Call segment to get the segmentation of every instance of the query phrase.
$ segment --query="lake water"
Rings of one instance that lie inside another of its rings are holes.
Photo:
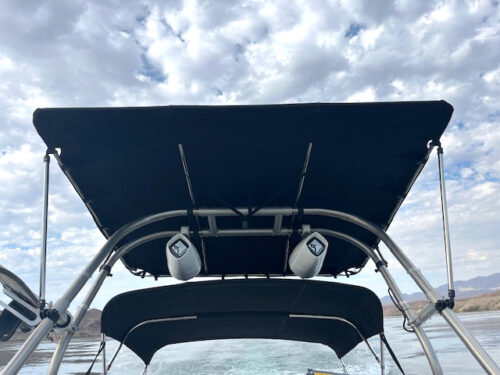
[[[214,341],[172,345],[157,352],[148,369],[148,374],[170,374],[181,375],[190,374],[225,375],[304,375],[309,367],[318,370],[342,372],[341,364],[330,349],[323,345],[272,340],[220,340]],[[434,347],[441,361],[445,374],[483,374],[482,370],[452,331],[439,316],[434,316],[425,326]],[[415,335],[402,330],[400,317],[385,318],[385,331],[389,341],[407,374],[429,374],[430,370]],[[474,313],[460,314],[461,319],[485,348],[495,361],[500,362],[500,312]],[[85,374],[99,346],[99,342],[94,340],[77,340],[72,343],[61,367],[60,374]],[[350,374],[380,374],[380,368],[364,343],[361,343],[350,353],[343,358]],[[133,353],[123,346],[109,374],[139,375],[145,366]],[[45,374],[51,354],[55,347],[54,343],[44,342],[20,374]],[[5,366],[5,362],[19,347],[20,343],[0,343],[0,369]],[[385,350],[387,374],[400,374]],[[114,340],[108,340],[107,345],[108,362],[118,345]],[[378,353],[380,347],[378,338],[373,338],[369,341]],[[102,372],[102,364],[99,359],[93,369],[94,374]]]

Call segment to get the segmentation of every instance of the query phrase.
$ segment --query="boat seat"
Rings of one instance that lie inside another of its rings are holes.
[[[0,314],[0,341],[8,341],[15,333],[22,321],[9,311],[5,308]],[[11,301],[8,305],[14,308],[15,301]]]
[[[38,314],[35,312],[39,310],[39,303],[38,298],[24,282],[22,279],[4,267],[0,265],[0,282],[4,289],[4,293],[12,298],[9,304],[1,303],[5,308],[0,314],[0,341],[7,341],[13,336],[20,325],[23,331],[28,331],[31,329],[30,325],[36,325],[39,320]],[[21,315],[26,319],[22,319],[9,310],[13,310]]]

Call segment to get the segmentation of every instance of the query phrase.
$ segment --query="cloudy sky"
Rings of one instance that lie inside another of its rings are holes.
[[[32,126],[32,112],[39,107],[104,106],[190,104],[228,104],[383,101],[445,99],[455,107],[453,118],[442,140],[445,150],[452,245],[456,280],[497,273],[500,260],[500,20],[498,1],[416,1],[406,0],[375,2],[331,1],[168,1],[54,1],[48,2],[11,0],[0,3],[0,263],[20,275],[37,292],[38,284],[41,212],[43,143]],[[53,301],[97,251],[103,241],[84,206],[54,162],[51,173],[47,295]],[[390,233],[436,286],[446,282],[436,158],[434,154],[390,228]],[[156,282],[134,278],[119,265],[96,300],[98,308],[119,291],[169,283],[166,279]],[[363,273],[348,281],[368,284],[380,295],[386,294],[385,287],[369,264]],[[399,266],[389,256],[391,269],[406,293],[417,290]]]

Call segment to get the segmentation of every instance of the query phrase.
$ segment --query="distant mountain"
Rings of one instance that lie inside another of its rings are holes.
[[[486,311],[496,311],[500,310],[500,291],[496,291],[469,298],[457,299],[453,310],[458,313]],[[394,304],[387,304],[383,306],[384,316],[402,315],[401,314]],[[413,301],[409,303],[412,309],[417,313],[428,303],[425,299],[418,301]]]
[[[101,328],[101,319],[102,311],[98,309],[93,308],[88,310],[81,322],[78,330],[75,336],[78,337],[86,337],[99,336]]]
[[[496,273],[485,277],[481,276],[464,281],[455,281],[456,299],[464,299],[474,297],[488,293],[494,292],[500,290],[500,273]],[[424,300],[425,298],[424,294],[420,292],[410,294],[403,294],[406,301],[409,302]],[[447,283],[436,288],[439,293],[446,298],[448,291]],[[382,305],[393,304],[389,296],[385,296],[381,299]]]

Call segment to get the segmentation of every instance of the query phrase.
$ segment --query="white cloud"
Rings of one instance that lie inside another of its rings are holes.
[[[360,91],[353,94],[347,98],[347,102],[371,102],[375,101],[375,92],[372,87],[368,87],[365,89]]]
[[[452,243],[457,279],[497,272],[500,216],[500,72],[498,47],[500,40],[498,3],[491,1],[387,1],[382,3],[341,1],[248,1],[234,2],[214,1],[74,2],[54,1],[49,3],[5,1],[0,5],[0,198],[0,262],[17,272],[37,290],[41,213],[41,193],[43,144],[31,125],[32,112],[36,107],[67,106],[262,103],[445,99],[455,106],[455,113],[443,140],[448,181]],[[97,250],[103,240],[89,215],[66,179],[53,162],[50,200],[49,243],[49,296],[54,299]],[[437,286],[445,281],[436,160],[433,156],[389,231]],[[99,304],[123,286],[145,286],[144,281],[127,275],[122,266],[99,297]],[[385,288],[366,268],[358,280],[368,280],[378,292],[385,293]],[[414,289],[390,256],[391,269],[404,281],[408,292]]]

